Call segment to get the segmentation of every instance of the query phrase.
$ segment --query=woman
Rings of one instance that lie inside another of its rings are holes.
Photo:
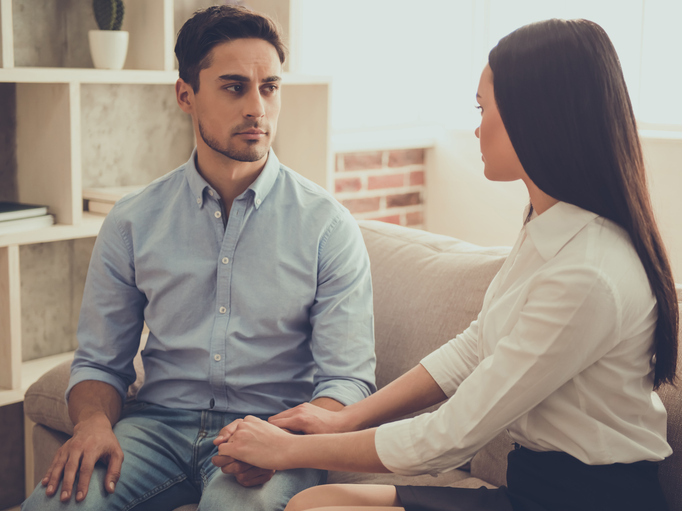
[[[506,262],[489,287],[477,321],[406,374],[369,398],[333,413],[306,404],[272,418],[272,425],[251,417],[226,427],[216,440],[220,455],[215,461],[222,464],[237,460],[272,469],[304,467],[338,470],[414,474],[442,472],[456,468],[505,428],[518,444],[508,457],[507,487],[499,490],[378,486],[330,485],[310,489],[293,498],[287,510],[399,508],[410,510],[642,510],[667,509],[657,478],[657,463],[672,453],[665,439],[666,413],[654,389],[676,377],[678,312],[673,278],[651,210],[635,120],[616,53],[602,27],[585,20],[551,20],[525,26],[508,35],[492,50],[478,86],[477,99],[482,116],[477,134],[488,180],[525,182],[532,203],[527,220]],[[436,412],[397,422],[385,422],[445,400]],[[309,433],[340,433],[294,436],[273,426]]]

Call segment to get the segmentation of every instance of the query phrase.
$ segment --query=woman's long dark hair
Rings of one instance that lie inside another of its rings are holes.
[[[633,111],[616,51],[604,30],[598,24],[585,20],[561,20],[553,19],[524,26],[503,38],[489,54],[489,62],[493,75],[493,87],[498,109],[513,146],[526,173],[541,190],[555,199],[576,205],[611,220],[626,230],[643,265],[658,305],[658,318],[655,334],[655,364],[654,387],[658,388],[662,383],[675,383],[679,315],[675,286],[669,262],[654,217],[647,187],[642,152]]]

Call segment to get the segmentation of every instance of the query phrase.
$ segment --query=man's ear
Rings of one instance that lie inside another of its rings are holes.
[[[193,108],[194,92],[192,86],[185,82],[183,79],[179,78],[175,84],[176,98],[177,102],[180,107],[185,113],[192,114],[193,112]]]

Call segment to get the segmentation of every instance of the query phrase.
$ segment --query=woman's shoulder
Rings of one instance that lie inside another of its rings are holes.
[[[656,302],[643,265],[629,235],[622,227],[603,217],[596,217],[579,232],[564,247],[548,265],[555,268],[580,268],[593,274],[614,298],[622,312],[627,315],[636,311],[649,311]]]

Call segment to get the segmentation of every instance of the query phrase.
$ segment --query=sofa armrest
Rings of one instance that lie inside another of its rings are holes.
[[[64,396],[69,381],[71,361],[65,361],[49,371],[30,386],[25,395],[24,404],[24,412],[33,422],[46,426],[50,429],[73,435],[73,424],[69,416]]]

